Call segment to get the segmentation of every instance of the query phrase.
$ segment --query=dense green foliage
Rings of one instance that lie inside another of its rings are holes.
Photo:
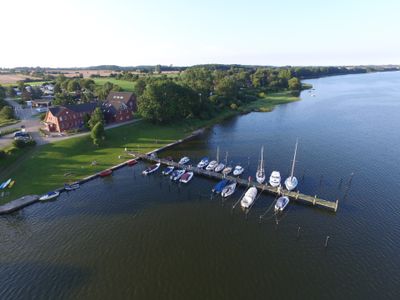
[[[104,126],[104,116],[100,107],[97,107],[92,114],[87,122],[89,127],[89,128],[93,129],[98,123],[102,123]],[[87,117],[84,119],[87,120]]]
[[[91,134],[90,134],[94,145],[99,146],[101,142],[101,141],[105,139],[105,132],[103,122],[99,121],[94,126],[91,131]]]

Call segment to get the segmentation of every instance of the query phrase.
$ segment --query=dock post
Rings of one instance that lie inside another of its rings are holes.
[[[299,190],[297,191],[296,200],[297,200],[299,196]]]
[[[325,242],[325,248],[327,248],[329,239],[330,239],[330,236],[327,236]]]
[[[339,201],[337,198],[335,208],[334,207],[334,212],[337,212],[338,207],[338,203]]]
[[[315,205],[317,196],[315,194],[313,201],[313,205]]]

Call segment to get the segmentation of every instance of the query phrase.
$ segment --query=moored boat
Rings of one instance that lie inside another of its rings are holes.
[[[127,163],[128,166],[132,166],[138,163],[139,162],[135,159],[131,159],[133,160],[129,160]]]
[[[56,191],[52,191],[44,195],[43,195],[38,199],[41,201],[46,201],[52,199],[53,199],[59,196],[60,192]]]
[[[209,161],[208,157],[203,157],[199,163],[197,165],[198,168],[202,168],[206,167],[209,163]]]
[[[214,171],[218,173],[219,172],[220,172],[225,168],[225,164],[224,163],[220,163],[215,167]]]
[[[162,172],[163,175],[169,175],[173,172],[174,168],[173,166],[169,166],[165,168]]]
[[[276,211],[274,212],[280,212],[284,210],[289,203],[289,198],[287,196],[283,196],[279,198],[278,198],[277,202],[276,202],[274,210]]]
[[[152,165],[143,171],[142,174],[147,175],[152,173],[158,170],[161,164],[159,163],[155,163],[157,164]]]
[[[190,171],[185,173],[184,173],[179,180],[179,181],[183,183],[187,183],[193,178],[194,174],[194,173]]]
[[[80,188],[80,187],[79,183],[71,184],[71,185],[66,183],[64,184],[64,188],[66,191],[70,191],[75,190]]]
[[[179,162],[179,164],[185,164],[189,162],[190,161],[189,157],[184,156],[186,157],[181,158]]]
[[[257,188],[255,187],[250,187],[245,194],[241,200],[241,206],[244,208],[248,208],[251,206],[255,199],[257,195]]]
[[[295,148],[294,155],[292,163],[291,173],[289,177],[285,180],[285,185],[287,190],[291,191],[297,187],[298,181],[296,177],[294,175],[295,166],[297,151],[298,143],[298,139],[296,142]]]
[[[227,197],[233,194],[235,191],[237,184],[238,183],[234,182],[233,183],[226,185],[222,191],[221,194],[222,197]]]
[[[238,165],[236,166],[235,167],[233,171],[233,175],[236,176],[240,175],[244,172],[244,168],[242,166]]]
[[[215,160],[212,161],[207,165],[206,170],[209,171],[213,171],[216,167],[218,164],[219,163]]]
[[[222,191],[229,182],[227,179],[224,179],[220,181],[213,187],[212,192],[217,193],[221,193]]]
[[[233,168],[230,166],[228,166],[224,168],[222,172],[222,174],[227,175],[231,173]]]
[[[257,182],[261,184],[265,181],[265,177],[264,160],[263,155],[264,151],[264,147],[262,147],[261,150],[260,158],[260,162],[258,166],[256,174],[256,178]]]
[[[273,171],[271,174],[269,181],[269,182],[272,187],[276,187],[280,186],[281,180],[280,172],[278,171]]]
[[[113,171],[110,169],[106,170],[105,170],[99,173],[100,178],[101,177],[105,177],[111,175]]]
[[[10,177],[9,179],[4,182],[0,185],[0,189],[4,189],[5,188],[9,185],[12,180]]]
[[[170,179],[174,181],[178,181],[185,172],[185,170],[179,169],[173,171],[170,177]]]
[[[14,185],[16,181],[14,180],[12,180],[8,186],[8,188],[10,188],[11,189]]]

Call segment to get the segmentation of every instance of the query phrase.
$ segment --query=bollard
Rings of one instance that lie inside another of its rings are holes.
[[[299,225],[297,232],[297,238],[301,237],[300,236],[300,232],[301,228]]]

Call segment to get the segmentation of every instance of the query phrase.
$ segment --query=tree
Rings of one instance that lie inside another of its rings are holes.
[[[14,112],[12,108],[13,107],[8,106],[4,106],[0,111],[0,118],[3,119],[10,120],[14,118]]]
[[[92,130],[97,123],[101,123],[104,124],[104,116],[102,111],[100,107],[97,107],[92,114],[88,123],[90,128],[92,128]]]
[[[70,92],[75,92],[80,91],[81,87],[79,81],[80,80],[75,79],[73,80],[69,80],[67,87],[67,90]]]
[[[210,94],[213,88],[214,77],[210,70],[205,68],[188,68],[182,75],[182,83],[188,87],[192,89],[197,93],[202,95],[206,99]]]
[[[8,87],[7,88],[6,92],[9,98],[10,96],[11,98],[16,96],[16,91],[15,93],[14,87],[10,86]],[[0,97],[1,99],[1,95]]]
[[[139,97],[138,106],[138,111],[144,118],[156,123],[165,123],[173,120],[191,117],[192,115],[200,113],[198,97],[196,93],[187,87],[179,85],[170,80],[161,79],[147,84],[146,88],[142,95]]]
[[[85,113],[84,117],[83,115],[83,120],[85,128],[90,129],[89,120],[90,122],[90,115],[87,113]]]
[[[233,78],[229,76],[223,78],[217,83],[215,87],[215,91],[217,94],[227,98],[236,98],[238,93],[238,89],[236,80]]]
[[[91,136],[94,145],[99,146],[101,142],[101,141],[105,139],[105,133],[104,126],[102,122],[99,122],[95,124],[91,131]]]
[[[291,90],[300,90],[301,86],[301,82],[300,81],[297,77],[292,77],[294,78],[289,79],[288,84],[288,88]]]
[[[31,95],[32,99],[40,99],[43,95],[43,94],[42,90],[38,87],[32,87],[31,90]]]
[[[136,80],[135,88],[135,92],[137,96],[141,96],[143,93],[146,87],[146,81],[143,77],[139,77],[137,81]]]
[[[6,89],[2,86],[0,84],[0,100],[3,100],[6,96]]]

